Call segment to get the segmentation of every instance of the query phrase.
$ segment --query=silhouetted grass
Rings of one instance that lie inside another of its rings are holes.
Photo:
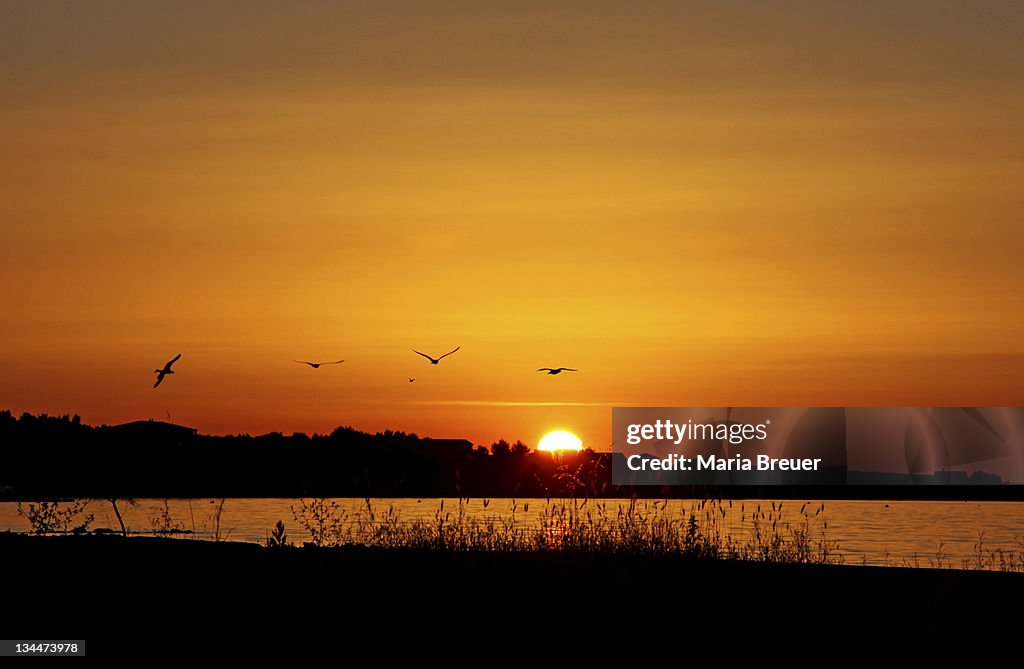
[[[788,563],[831,564],[843,562],[836,542],[828,539],[823,504],[810,511],[806,504],[790,518],[774,502],[770,509],[738,510],[739,521],[734,523],[730,513],[737,513],[730,501],[706,500],[693,503],[687,512],[672,511],[667,501],[642,501],[548,500],[538,519],[528,523],[520,519],[518,503],[514,502],[509,512],[493,516],[470,516],[467,512],[469,499],[460,499],[453,505],[442,501],[431,519],[403,521],[394,505],[379,511],[368,498],[360,511],[350,513],[329,499],[303,499],[292,509],[295,520],[311,537],[310,543],[320,546],[360,545],[378,547],[446,551],[562,551],[644,555],[679,554],[695,558],[716,558]]]
[[[845,562],[838,543],[831,537],[823,503],[749,502],[711,499],[691,502],[688,508],[670,500],[626,500],[560,499],[537,502],[531,515],[529,503],[512,501],[512,505],[487,516],[490,500],[483,500],[483,514],[465,498],[442,501],[431,516],[405,519],[396,505],[382,506],[367,498],[356,511],[328,498],[306,498],[291,507],[301,537],[309,536],[308,543],[326,547],[351,545],[436,551],[573,552],[609,555],[682,555],[686,557],[778,563],[833,564]],[[1018,536],[1011,545],[993,546],[985,533],[980,531],[971,554],[950,556],[944,543],[938,542],[936,552],[895,557],[885,554],[884,565],[924,568],[1024,572],[1024,537]],[[94,518],[87,500],[18,504],[18,513],[27,520],[33,535],[89,533]],[[159,536],[199,535],[214,542],[226,541],[232,532],[221,525],[225,502],[222,498],[199,528],[189,501],[192,530],[185,530],[172,516],[167,500],[150,519],[150,533]],[[282,522],[265,544],[283,548],[289,545]]]
[[[170,536],[178,534],[183,534],[187,532],[181,523],[175,520],[172,515],[170,509],[169,501],[165,498],[156,515],[149,518],[152,532],[155,536]]]
[[[87,532],[94,519],[94,514],[86,512],[90,500],[74,500],[68,503],[45,501],[23,504],[19,501],[16,506],[18,515],[24,517],[30,525],[31,533],[39,535],[63,533],[70,533]]]
[[[1016,547],[1008,549],[997,547],[993,548],[988,545],[985,531],[979,531],[978,539],[974,546],[974,553],[968,558],[962,559],[962,568],[967,569],[974,569],[1010,572],[1024,572],[1024,537],[1019,536],[1015,538]]]

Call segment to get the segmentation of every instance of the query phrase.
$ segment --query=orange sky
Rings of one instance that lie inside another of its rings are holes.
[[[549,429],[569,428],[595,449],[608,447],[612,405],[1024,405],[1024,189],[1024,10],[1019,3],[744,3],[485,3],[458,2],[292,3],[2,3],[0,7],[0,292],[0,409],[79,413],[96,424],[165,416],[208,432],[325,431],[339,424],[490,441],[520,438],[532,444]],[[179,371],[154,392],[150,371],[180,351]],[[288,360],[340,358],[347,363],[313,372]],[[463,348],[434,368],[408,348],[436,353]],[[583,371],[547,378],[534,368],[565,365]]]

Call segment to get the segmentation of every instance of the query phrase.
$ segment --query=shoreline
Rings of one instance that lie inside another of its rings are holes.
[[[547,499],[668,500],[712,499],[741,501],[756,500],[885,501],[928,502],[1024,502],[1024,485],[1010,483],[999,485],[931,485],[911,486],[859,485],[777,485],[773,486],[713,485],[608,487],[598,495],[579,496],[522,494],[486,494],[452,491],[424,491],[420,494],[398,491],[350,491],[297,490],[263,491],[249,490],[235,491],[189,490],[120,492],[112,496],[105,491],[95,494],[24,494],[0,492],[0,503],[51,501],[69,501],[77,499],[201,499],[292,499],[307,498],[352,499],[502,499],[543,500]]]

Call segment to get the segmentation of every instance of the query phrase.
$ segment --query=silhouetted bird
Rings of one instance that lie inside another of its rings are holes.
[[[555,375],[559,374],[564,371],[578,372],[578,369],[560,367],[558,368],[541,368],[535,371],[546,371],[550,375]]]
[[[344,360],[333,361],[319,362],[302,361],[296,360],[291,360],[296,363],[308,365],[314,369],[318,369],[322,365],[329,365],[340,364],[344,362]]]
[[[412,348],[413,352],[426,358],[430,361],[431,364],[436,365],[443,359],[459,350],[462,347],[460,346],[447,353],[443,355],[436,359],[428,355],[413,349]]]
[[[414,382],[415,380],[415,378],[409,378],[408,381],[410,383]]]
[[[180,360],[182,354],[179,354],[165,364],[163,368],[154,370],[154,372],[157,376],[157,379],[154,385],[154,389],[160,385],[166,375],[176,373],[172,370],[172,366],[179,358]]]

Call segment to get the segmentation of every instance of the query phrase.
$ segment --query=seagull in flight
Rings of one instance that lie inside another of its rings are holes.
[[[462,347],[460,346],[447,353],[437,358],[436,359],[424,353],[418,351],[414,349],[411,349],[413,352],[428,359],[432,365],[437,365],[444,358],[454,353]]]
[[[417,379],[413,378],[408,378],[408,382],[411,383],[415,381]]]
[[[296,363],[308,365],[314,369],[318,369],[322,365],[329,365],[340,364],[344,362],[344,360],[317,362],[308,361],[291,360]]]
[[[165,364],[162,369],[155,369],[153,373],[157,375],[156,381],[153,387],[154,389],[159,386],[164,379],[166,375],[175,373],[172,369],[172,365],[182,357],[180,353]]]
[[[555,375],[559,374],[564,371],[574,372],[578,372],[580,370],[572,368],[559,367],[557,368],[541,368],[535,371],[545,371],[549,375]]]

